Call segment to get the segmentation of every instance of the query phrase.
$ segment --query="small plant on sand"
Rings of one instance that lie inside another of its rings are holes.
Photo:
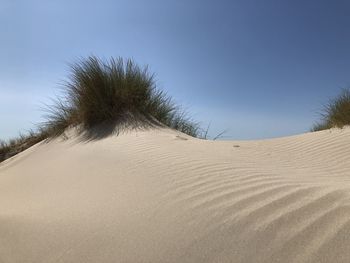
[[[350,89],[344,89],[339,96],[329,101],[328,104],[324,106],[323,112],[321,114],[322,120],[313,126],[312,131],[317,131],[322,130],[329,129],[333,127],[337,127],[341,128],[347,125],[350,125]]]
[[[0,162],[9,158],[19,153],[41,141],[46,139],[48,136],[45,132],[39,129],[39,131],[35,132],[31,130],[26,135],[22,134],[21,134],[16,138],[11,139],[7,141],[1,141],[0,139]]]
[[[53,135],[60,135],[68,126],[81,126],[84,130],[89,129],[97,125],[108,122],[126,125],[130,124],[143,125],[162,125],[167,126],[196,137],[199,132],[199,126],[184,114],[164,92],[157,89],[154,79],[154,75],[149,73],[147,67],[142,68],[137,65],[130,59],[125,60],[121,58],[116,59],[112,58],[108,61],[92,56],[71,65],[71,75],[69,81],[63,86],[64,96],[58,99],[49,109],[48,119],[44,126],[48,132]]]
[[[173,128],[194,137],[200,137],[201,130],[198,123],[193,122],[173,101],[167,94],[157,88],[153,74],[150,74],[147,67],[140,67],[130,59],[114,58],[103,60],[95,56],[91,56],[86,59],[82,59],[71,65],[71,76],[62,88],[63,95],[55,100],[53,104],[47,107],[46,121],[40,125],[37,132],[31,132],[27,135],[22,135],[18,138],[5,142],[0,142],[0,162],[28,148],[42,140],[62,135],[68,127],[77,127],[80,132],[92,131],[100,125],[107,125],[113,128],[108,131],[113,132],[115,128],[132,127],[150,127],[160,126]]]

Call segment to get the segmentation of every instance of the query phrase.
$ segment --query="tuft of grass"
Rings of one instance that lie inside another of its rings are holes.
[[[44,140],[48,138],[48,135],[43,131],[39,129],[39,131],[35,132],[32,130],[30,130],[27,135],[21,134],[16,138],[13,138],[7,141],[4,141],[0,140],[0,162],[1,162],[19,153]]]
[[[44,125],[46,130],[53,136],[62,134],[67,127],[74,126],[81,126],[84,130],[88,130],[100,124],[108,122],[121,124],[130,123],[137,123],[137,125],[164,125],[196,137],[199,132],[199,125],[191,120],[173,101],[167,94],[162,91],[157,89],[154,78],[154,74],[150,74],[147,67],[141,68],[130,59],[114,58],[107,60],[103,60],[95,56],[91,56],[86,59],[81,59],[77,62],[71,65],[71,74],[69,79],[64,85],[63,90],[65,95],[57,100],[48,110],[47,120]]]
[[[340,95],[336,98],[332,99],[325,105],[321,114],[321,121],[313,125],[312,131],[318,131],[332,128],[333,127],[337,127],[341,128],[347,125],[350,125],[350,89],[343,89]]]
[[[54,100],[52,104],[46,106],[46,121],[40,125],[38,131],[30,131],[27,135],[23,135],[5,142],[0,140],[0,162],[26,149],[43,140],[62,135],[68,127],[77,127],[82,132],[95,132],[98,126],[109,124],[103,128],[103,137],[113,132],[114,128],[129,126],[129,127],[164,126],[178,130],[194,137],[200,137],[201,130],[199,124],[195,122],[178,106],[172,100],[165,92],[157,89],[153,74],[149,73],[148,68],[139,66],[130,59],[114,58],[103,60],[95,56],[91,56],[85,59],[81,59],[70,65],[71,73],[68,80],[62,87],[63,95]]]

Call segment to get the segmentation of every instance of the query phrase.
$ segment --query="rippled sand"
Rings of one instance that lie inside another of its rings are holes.
[[[192,138],[178,132],[165,129],[144,131],[135,131],[94,141],[84,141],[74,135],[65,140],[56,139],[48,143],[41,143],[0,164],[0,262],[66,263],[111,262],[299,262],[350,262],[350,127],[341,130],[335,129],[289,137],[256,141],[207,141]]]

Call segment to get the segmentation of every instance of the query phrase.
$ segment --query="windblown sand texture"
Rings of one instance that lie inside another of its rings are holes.
[[[324,262],[350,262],[350,128],[323,131],[276,139],[255,141],[209,141],[192,138],[178,132],[165,129],[131,132],[94,141],[85,141],[73,136],[66,140],[56,139],[48,143],[40,143],[20,154],[0,164],[0,263],[22,263],[157,262]]]

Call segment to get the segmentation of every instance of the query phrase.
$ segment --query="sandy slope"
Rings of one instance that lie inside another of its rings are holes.
[[[0,262],[29,262],[38,263],[63,262],[67,263],[108,262],[350,262],[350,128],[261,141],[240,141],[218,142],[198,140],[170,130],[140,131],[90,142],[83,142],[76,138],[37,145],[0,165]]]

